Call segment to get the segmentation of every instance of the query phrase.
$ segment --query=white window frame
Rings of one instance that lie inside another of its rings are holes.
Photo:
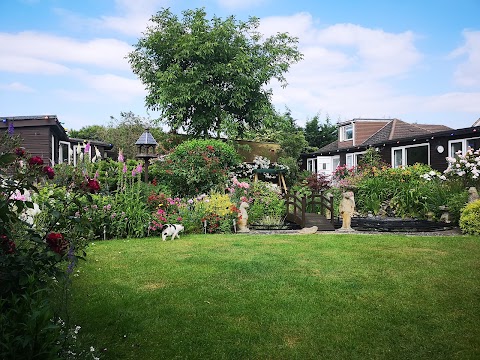
[[[453,157],[456,155],[452,150],[452,145],[455,143],[461,143],[461,147],[462,155],[465,155],[467,150],[467,143],[469,140],[473,140],[480,139],[480,137],[470,137],[472,138],[459,139],[453,140],[449,140],[448,143],[448,151],[449,157]],[[478,149],[474,149],[472,150],[476,150]]]
[[[353,141],[354,137],[354,124],[352,123],[348,124],[347,124],[340,127],[340,141]],[[348,137],[347,139],[347,128],[350,128],[351,126],[351,137]]]
[[[61,145],[67,145],[68,147],[68,159],[67,163],[70,164],[71,164],[72,158],[72,154],[71,143],[69,142],[63,141],[59,141],[59,152],[58,163],[63,163],[63,146]]]
[[[353,168],[357,166],[358,164],[358,155],[366,154],[365,153],[365,151],[361,152],[349,153],[346,154],[346,160],[345,165],[349,168]]]
[[[427,165],[430,165],[430,144],[428,143],[420,143],[422,144],[409,145],[405,146],[393,147],[391,150],[391,164],[392,168],[405,167],[407,166],[407,161],[406,150],[410,148],[426,146],[427,148]],[[401,150],[402,152],[402,164],[398,166],[396,166],[395,161],[395,157],[394,157],[396,149],[397,150]]]
[[[340,155],[336,155],[332,157],[332,172],[335,172],[338,167],[339,165],[340,167]]]
[[[307,159],[307,170],[311,172],[312,173],[316,173],[317,169],[317,158],[311,158]]]

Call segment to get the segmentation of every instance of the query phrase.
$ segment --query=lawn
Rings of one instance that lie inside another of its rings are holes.
[[[70,314],[72,322],[82,326],[82,332],[89,335],[88,344],[104,350],[101,358],[111,359],[480,359],[480,238],[460,236],[442,237],[388,235],[317,234],[313,235],[239,235],[190,235],[174,241],[163,242],[157,238],[120,240],[97,242],[90,246],[86,262],[82,263],[73,283]]]

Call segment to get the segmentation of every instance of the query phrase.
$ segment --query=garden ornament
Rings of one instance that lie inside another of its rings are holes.
[[[470,187],[468,191],[469,195],[468,199],[468,203],[474,202],[475,201],[479,199],[480,199],[480,197],[477,191],[476,187]]]
[[[352,191],[347,191],[342,194],[342,199],[339,206],[339,212],[342,216],[342,226],[340,230],[347,231],[352,231],[351,224],[351,219],[355,211],[355,207],[354,194]]]
[[[240,205],[240,212],[238,215],[237,224],[238,228],[237,232],[243,233],[248,232],[250,232],[250,230],[247,226],[248,216],[246,209],[249,208],[249,204],[246,202],[242,202]]]

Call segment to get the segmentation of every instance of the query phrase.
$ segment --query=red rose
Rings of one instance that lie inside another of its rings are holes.
[[[28,162],[31,166],[39,165],[39,166],[44,164],[44,162],[42,158],[38,156],[34,156],[29,159]]]
[[[15,242],[11,240],[5,235],[0,235],[0,247],[3,251],[3,252],[7,254],[11,254],[15,252],[16,250],[16,246]]]
[[[49,246],[51,250],[61,255],[65,254],[66,251],[68,247],[68,242],[66,241],[61,233],[49,233],[46,237],[46,242],[48,246]]]
[[[100,186],[99,182],[95,179],[87,179],[81,186],[83,190],[91,193],[95,193],[99,191],[100,190]]]
[[[15,149],[15,154],[20,157],[26,156],[25,155],[26,153],[25,148],[21,147],[19,147]]]
[[[47,176],[49,179],[53,179],[55,175],[54,171],[51,167],[47,166],[46,165],[43,169],[43,171]]]

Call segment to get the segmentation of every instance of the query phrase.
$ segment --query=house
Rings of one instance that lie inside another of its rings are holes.
[[[469,147],[476,149],[480,149],[480,125],[478,120],[472,127],[455,130],[445,125],[411,124],[398,119],[368,119],[358,118],[347,121],[338,124],[338,139],[315,152],[302,154],[302,163],[303,169],[313,172],[331,175],[340,164],[349,167],[355,167],[367,149],[373,147],[380,155],[383,161],[395,168],[421,163],[426,164],[439,171],[443,171],[447,168],[446,156],[453,156],[458,151],[466,152]]]
[[[113,145],[104,142],[70,138],[58,119],[56,115],[42,115],[38,116],[26,116],[0,117],[0,131],[13,131],[13,134],[19,136],[21,140],[21,145],[33,156],[41,156],[46,162],[48,159],[51,165],[62,163],[67,163],[76,165],[79,159],[78,157],[81,152],[84,152],[86,144],[90,142],[90,148],[87,155],[91,158],[100,155],[101,158],[106,158],[113,147]]]

